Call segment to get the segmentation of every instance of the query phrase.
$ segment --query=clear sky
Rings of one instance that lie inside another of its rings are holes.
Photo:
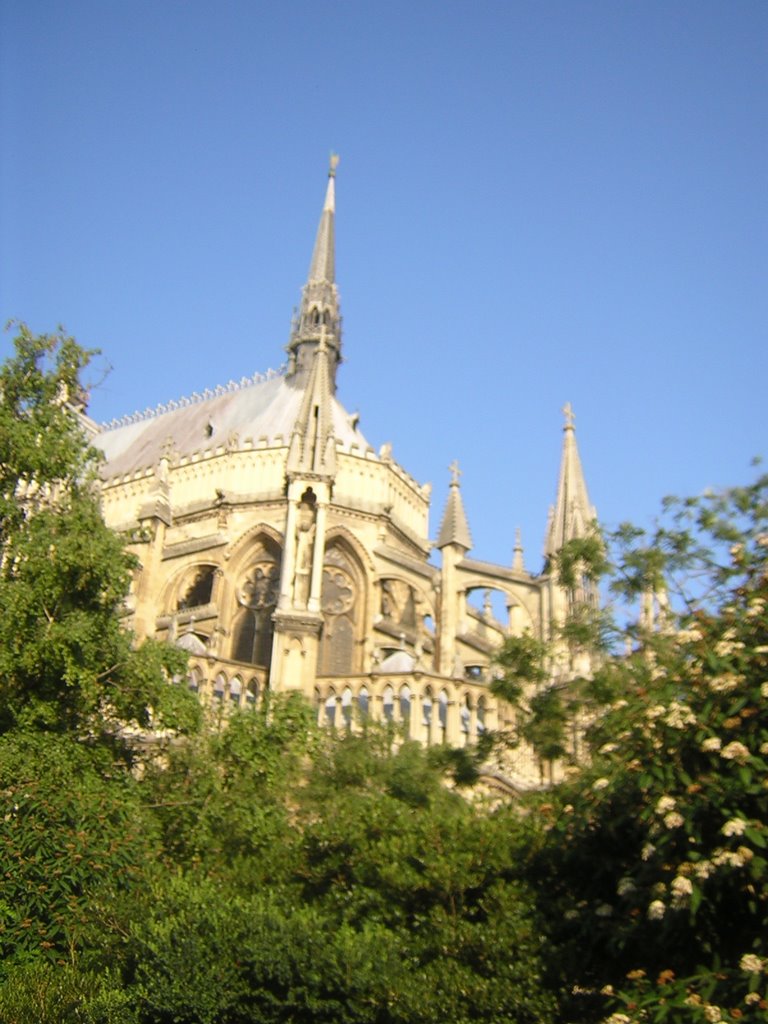
[[[100,421],[279,365],[309,262],[331,149],[342,154],[337,181],[337,273],[345,325],[339,395],[375,448],[391,440],[395,458],[420,481],[434,483],[431,533],[437,534],[454,458],[461,464],[463,494],[478,558],[510,562],[516,526],[521,526],[528,568],[538,572],[548,505],[554,500],[566,400],[575,407],[577,436],[592,500],[605,522],[648,521],[663,495],[746,481],[752,456],[767,453],[766,374],[768,367],[768,2],[739,0],[389,1],[339,0],[0,0],[0,319],[21,318],[40,332],[62,324],[85,345],[102,348],[90,413]]]

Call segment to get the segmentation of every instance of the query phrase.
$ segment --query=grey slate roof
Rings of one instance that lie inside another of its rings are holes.
[[[179,404],[176,408],[162,407],[155,413],[133,421],[102,425],[92,442],[107,458],[101,474],[106,480],[155,466],[170,445],[175,455],[185,456],[232,442],[235,448],[249,441],[257,448],[265,438],[267,446],[288,445],[297,419],[305,389],[282,376],[276,375],[214,393],[210,397]],[[352,419],[335,397],[330,397],[334,436],[345,450],[356,444],[361,454],[371,448],[362,433],[351,425]]]

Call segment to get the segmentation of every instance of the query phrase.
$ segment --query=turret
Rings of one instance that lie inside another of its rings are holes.
[[[441,550],[441,573],[438,659],[440,672],[447,675],[458,674],[460,667],[457,663],[456,640],[460,625],[465,615],[465,596],[459,592],[456,567],[473,545],[460,490],[458,465],[455,461],[449,468],[453,475],[436,546]]]

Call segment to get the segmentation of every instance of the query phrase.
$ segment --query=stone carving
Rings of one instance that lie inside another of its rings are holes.
[[[277,602],[279,586],[279,574],[277,566],[272,562],[263,562],[252,567],[237,593],[238,604],[256,610],[260,610],[274,606]]]
[[[296,566],[293,583],[293,602],[295,607],[306,608],[309,597],[315,534],[316,530],[314,505],[308,501],[302,501],[299,511],[296,533]]]

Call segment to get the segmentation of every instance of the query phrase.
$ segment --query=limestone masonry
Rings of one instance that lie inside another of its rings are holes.
[[[557,497],[546,530],[544,573],[534,576],[524,568],[519,538],[511,565],[496,565],[468,557],[472,546],[456,465],[436,542],[440,566],[430,563],[429,492],[393,460],[388,445],[375,452],[335,396],[342,341],[334,256],[336,162],[333,158],[308,277],[292,329],[285,372],[252,377],[142,415],[94,428],[94,444],[104,452],[102,499],[107,524],[130,535],[141,564],[130,597],[130,624],[139,637],[152,636],[175,643],[190,653],[190,684],[206,702],[258,703],[266,689],[302,692],[316,705],[321,722],[352,726],[366,716],[400,722],[411,736],[425,743],[471,743],[482,730],[510,723],[515,711],[494,698],[488,688],[492,655],[505,636],[527,632],[546,640],[565,615],[570,598],[547,569],[551,557],[568,539],[582,535],[594,518],[576,446],[572,414],[567,406]],[[522,788],[539,783],[541,772],[530,750],[520,749],[506,770],[510,786]],[[490,597],[491,591],[503,594],[504,622],[496,619]],[[552,666],[555,678],[585,667],[564,663]],[[486,592],[481,608],[467,599],[475,591]]]

